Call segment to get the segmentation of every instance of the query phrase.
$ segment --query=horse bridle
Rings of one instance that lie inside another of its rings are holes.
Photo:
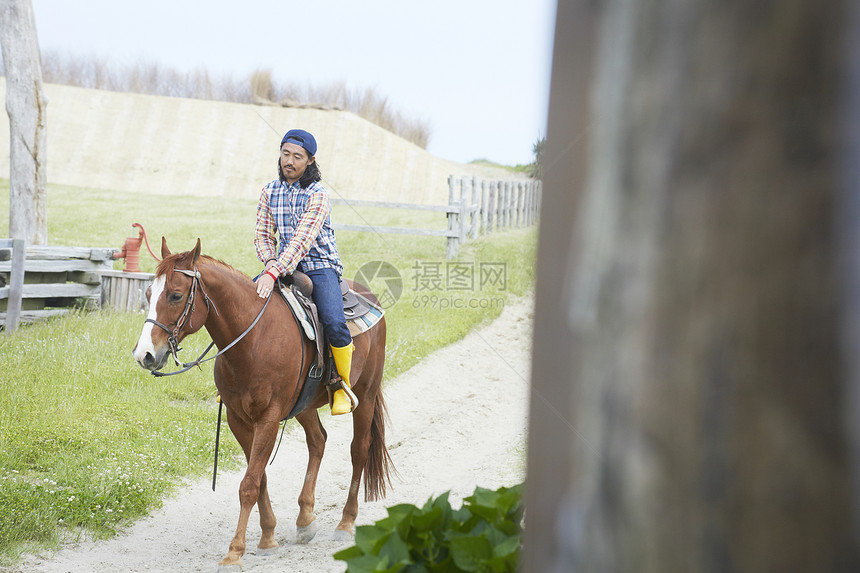
[[[151,323],[168,333],[168,344],[172,355],[177,365],[180,364],[178,353],[181,349],[179,346],[178,337],[181,332],[190,321],[190,317],[195,308],[195,302],[197,289],[200,282],[201,276],[195,265],[194,270],[178,269],[173,271],[183,274],[192,278],[192,283],[186,303],[185,307],[177,320],[176,324],[172,330],[165,325],[152,318],[147,318],[144,323]],[[214,306],[205,291],[201,285],[201,289],[208,309]]]
[[[152,323],[168,333],[168,344],[172,355],[177,366],[182,365],[181,369],[173,372],[165,373],[155,370],[150,373],[157,377],[174,375],[183,373],[196,366],[220,356],[245,337],[259,321],[266,309],[272,297],[271,293],[255,319],[249,327],[233,341],[211,357],[203,359],[216,344],[213,340],[209,345],[195,361],[187,363],[183,363],[179,360],[178,353],[181,349],[178,344],[178,336],[184,328],[190,321],[190,317],[194,310],[197,289],[199,286],[208,310],[214,309],[216,313],[220,315],[214,303],[205,291],[201,279],[201,275],[196,266],[192,270],[182,269],[174,269],[174,271],[183,274],[192,278],[192,283],[185,307],[177,320],[176,324],[172,330],[165,325],[148,317],[145,322]]]

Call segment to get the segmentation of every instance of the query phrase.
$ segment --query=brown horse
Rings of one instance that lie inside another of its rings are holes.
[[[266,465],[273,450],[280,422],[290,414],[313,359],[315,348],[302,335],[286,303],[274,294],[261,314],[265,301],[257,296],[252,279],[226,264],[201,254],[200,240],[192,251],[172,255],[162,239],[162,260],[147,295],[151,309],[133,354],[140,366],[154,372],[161,368],[182,339],[205,326],[217,348],[224,350],[240,337],[259,315],[257,324],[215,360],[214,381],[226,409],[230,429],[244,451],[248,466],[239,488],[240,511],[236,532],[220,565],[240,565],[246,546],[246,530],[251,510],[257,504],[262,532],[257,554],[273,553],[278,546],[274,536],[276,521],[269,498]],[[358,509],[358,492],[363,472],[367,502],[383,497],[390,478],[391,462],[384,441],[385,405],[381,388],[385,350],[386,328],[384,318],[374,327],[356,337],[350,378],[360,403],[352,414],[354,433],[351,448],[353,473],[338,531],[353,533]],[[329,402],[324,387],[307,409],[295,416],[305,431],[309,457],[304,484],[298,499],[298,542],[307,543],[313,536],[315,486],[327,436],[316,410]]]

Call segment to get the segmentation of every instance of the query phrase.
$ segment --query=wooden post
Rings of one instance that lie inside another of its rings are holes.
[[[529,180],[524,184],[525,188],[523,204],[524,214],[524,226],[530,226],[531,224],[532,211],[531,206],[531,200],[533,193],[533,180]]]
[[[537,183],[534,179],[529,182],[529,226],[534,225],[535,223],[535,190],[537,187]]]
[[[530,226],[534,223],[534,204],[535,182],[534,180],[530,180],[528,186],[528,190],[527,225]]]
[[[26,242],[22,239],[14,239],[10,241],[12,249],[9,290],[7,306],[5,326],[5,331],[10,332],[15,331],[19,326],[22,301],[26,255]]]
[[[505,188],[503,209],[504,209],[503,221],[503,225],[506,229],[510,227],[511,221],[511,182],[507,180],[504,184]]]
[[[451,210],[447,213],[448,229],[448,234],[446,248],[446,258],[450,260],[456,257],[458,253],[459,232],[456,225],[456,221],[458,214]],[[455,193],[455,180],[453,175],[449,175],[448,181],[449,187],[448,205],[451,209],[456,206]]]
[[[460,209],[458,230],[460,243],[465,243],[467,232],[467,215],[468,203],[466,193],[466,178],[464,177],[459,179],[460,186],[459,195],[460,204],[459,202]]]
[[[487,209],[487,232],[490,234],[493,230],[494,223],[496,219],[496,205],[497,181],[490,181],[489,187]]]
[[[100,307],[103,309],[109,307],[110,303],[110,295],[111,291],[110,284],[110,277],[102,275],[101,279],[100,296]]]
[[[499,181],[498,183],[496,207],[496,230],[502,230],[504,227],[504,213],[505,191],[505,187],[506,183],[503,181]]]
[[[506,183],[503,181],[499,181],[497,193],[496,210],[496,229],[501,231],[504,227],[504,217],[505,187]]]
[[[519,220],[520,214],[519,209],[520,187],[520,182],[512,182],[512,222],[511,226],[515,228],[519,226]]]
[[[46,125],[47,99],[43,87],[40,55],[33,8],[30,0],[0,0],[0,43],[6,79],[6,110],[9,117],[10,146],[9,151],[9,233],[11,237],[24,239],[28,244],[47,244],[47,217],[46,158],[47,152]]]
[[[523,181],[523,190],[522,209],[523,213],[521,221],[523,227],[528,227],[529,223],[529,193],[531,189],[531,178],[527,181]]]
[[[532,207],[533,187],[534,181],[530,180],[525,183],[525,189],[523,202],[524,216],[524,226],[530,226],[532,221]]]
[[[472,240],[477,239],[478,235],[480,219],[480,211],[478,203],[478,177],[476,176],[472,178],[471,195],[471,199],[469,208],[471,213],[470,219],[471,223],[470,232]]]
[[[486,180],[482,179],[481,182],[481,190],[480,213],[480,224],[482,233],[486,233],[487,225],[487,189],[488,185]]]
[[[536,206],[537,185],[537,181],[533,180],[530,184],[529,207],[529,218],[528,225],[534,225],[537,217]]]
[[[522,227],[523,221],[523,190],[524,190],[522,181],[517,181],[514,185],[516,196],[514,202],[516,213],[516,227]]]
[[[711,0],[646,0],[626,2],[558,2],[544,174],[547,192],[541,214],[533,350],[523,571],[612,573],[818,571],[860,571],[860,218],[860,6],[851,2]]]

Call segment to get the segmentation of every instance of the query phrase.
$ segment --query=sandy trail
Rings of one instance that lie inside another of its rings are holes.
[[[437,352],[409,371],[386,383],[385,393],[391,419],[386,429],[389,450],[400,475],[389,490],[386,500],[360,504],[357,525],[369,524],[386,516],[386,507],[400,503],[422,504],[429,498],[450,489],[454,508],[478,486],[494,489],[523,481],[525,470],[525,445],[532,324],[532,298],[523,298],[509,303],[498,320]],[[213,572],[228,548],[238,518],[238,487],[243,471],[220,473],[215,493],[211,489],[211,478],[190,482],[165,501],[162,508],[111,540],[73,545],[50,556],[28,557],[15,571],[54,573],[98,571],[138,572],[151,571]],[[248,552],[243,560],[244,570],[259,573],[288,571],[313,573],[345,571],[345,564],[330,558],[333,553],[353,543],[334,539],[334,528],[339,521],[350,478],[349,445],[352,435],[350,416],[332,418],[326,414],[322,419],[329,437],[318,481],[316,510],[319,532],[311,544],[295,544],[297,502],[308,454],[300,428],[285,435],[275,462],[268,470],[271,500],[279,522],[275,534],[281,548],[276,555],[265,557],[254,555],[260,532],[256,509],[248,528]]]

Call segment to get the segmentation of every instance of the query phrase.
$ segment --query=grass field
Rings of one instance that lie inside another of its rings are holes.
[[[141,313],[79,312],[0,336],[0,508],[0,564],[13,564],[23,552],[53,547],[66,538],[109,536],[134,519],[150,512],[184,478],[210,473],[217,410],[211,364],[179,376],[158,379],[135,364],[130,354],[144,321]],[[348,279],[386,263],[400,275],[400,295],[387,309],[388,332],[386,380],[404,371],[432,351],[457,340],[479,324],[498,316],[508,297],[525,294],[532,288],[536,238],[535,228],[493,234],[466,245],[457,261],[446,261],[444,238],[337,232],[338,242]],[[223,260],[252,276],[260,270],[252,245],[255,206],[254,202],[181,196],[125,196],[103,190],[48,186],[49,244],[119,248],[126,237],[134,235],[130,224],[140,221],[147,229],[157,253],[163,234],[174,252],[190,249],[199,236],[205,253]],[[332,217],[346,223],[445,228],[441,214],[337,206]],[[221,467],[240,467],[239,449],[232,437],[224,436]],[[197,356],[210,340],[203,332],[184,342],[184,356]],[[0,179],[0,204],[8,205],[8,181]],[[371,285],[378,292],[398,281],[372,279]],[[152,272],[155,262],[142,252],[142,268]],[[8,236],[8,217],[0,217],[0,237]]]

